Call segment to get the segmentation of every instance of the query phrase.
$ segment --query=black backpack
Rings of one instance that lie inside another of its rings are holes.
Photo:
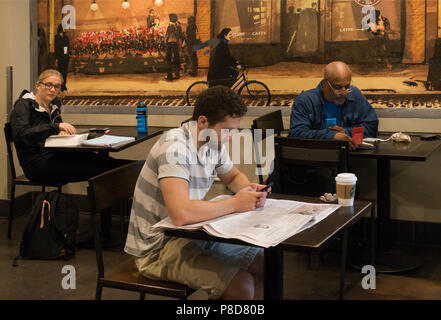
[[[17,261],[20,257],[26,259],[46,259],[50,260],[57,259],[71,259],[75,254],[75,249],[76,233],[78,225],[78,210],[74,202],[66,195],[62,194],[57,191],[52,191],[38,195],[23,234],[22,240],[20,246],[20,255],[14,259],[13,266],[17,266]]]

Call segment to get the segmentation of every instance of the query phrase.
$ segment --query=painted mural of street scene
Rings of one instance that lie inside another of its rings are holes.
[[[79,105],[100,105],[107,101],[117,101],[116,96],[127,97],[125,104],[137,103],[140,99],[154,104],[189,105],[200,91],[210,86],[220,84],[229,86],[238,91],[250,105],[290,106],[299,93],[317,86],[322,78],[324,65],[333,60],[341,60],[349,64],[353,73],[353,84],[362,90],[375,107],[439,108],[441,87],[441,0],[418,0],[412,1],[390,0],[179,0],[38,0],[39,71],[52,67],[58,69],[66,79],[64,94],[66,104]]]

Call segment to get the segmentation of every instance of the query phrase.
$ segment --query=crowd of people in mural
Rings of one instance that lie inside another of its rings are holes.
[[[105,57],[112,57],[116,55],[122,57],[129,55],[141,55],[148,54],[152,56],[157,56],[165,51],[165,43],[166,27],[157,27],[151,28],[144,26],[132,26],[122,30],[106,30],[100,31],[84,32],[74,39],[72,43],[72,47],[71,56],[75,58],[84,58],[82,59]]]
[[[113,29],[109,30],[83,32],[73,39],[69,50],[71,57],[78,60],[124,58],[137,56],[158,58],[159,57],[163,58],[168,65],[167,80],[174,80],[180,77],[181,62],[185,62],[185,71],[191,75],[196,77],[198,63],[196,53],[192,47],[197,40],[197,27],[193,16],[188,17],[185,34],[177,15],[173,13],[169,14],[169,21],[167,24],[161,23],[161,18],[155,15],[154,10],[150,10],[147,20],[147,24],[142,26],[133,26],[120,30]]]

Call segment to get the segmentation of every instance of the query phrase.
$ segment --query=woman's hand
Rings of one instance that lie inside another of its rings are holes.
[[[68,123],[62,122],[60,123],[59,124],[59,129],[61,133],[63,131],[70,135],[72,135],[76,133],[76,130],[74,126]]]

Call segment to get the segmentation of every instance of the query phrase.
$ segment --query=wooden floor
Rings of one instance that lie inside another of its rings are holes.
[[[0,285],[0,299],[75,299],[86,300],[93,299],[95,294],[96,274],[96,264],[94,251],[89,249],[80,249],[72,260],[66,261],[47,261],[19,260],[19,267],[12,267],[12,260],[17,255],[21,236],[27,217],[23,216],[14,220],[14,231],[12,240],[6,240],[6,232],[7,220],[0,219]],[[361,285],[362,278],[366,275],[357,270],[349,267],[346,282],[345,299],[366,300],[388,300],[441,299],[441,251],[439,247],[418,247],[418,251],[424,259],[424,264],[421,268],[405,274],[397,275],[378,274],[376,280],[376,289],[364,290]],[[284,253],[284,299],[329,300],[337,300],[339,283],[339,255],[336,244],[335,249],[329,248],[320,260],[318,256],[313,255],[311,270],[307,265],[307,255],[303,253]],[[72,265],[76,271],[76,289],[66,290],[62,288],[62,280],[64,276],[61,269],[66,265]],[[103,289],[103,299],[138,299],[138,294],[114,289]],[[125,258],[119,247],[105,250],[105,263],[110,266],[117,264]],[[88,226],[88,216],[81,214],[81,229]],[[256,299],[262,299],[262,289],[256,293]],[[147,299],[165,299],[160,297],[147,295]]]

